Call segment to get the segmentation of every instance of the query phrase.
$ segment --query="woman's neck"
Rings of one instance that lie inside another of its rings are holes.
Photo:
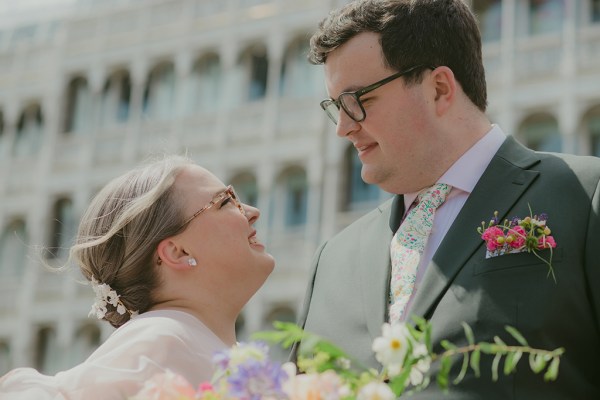
[[[236,342],[235,323],[238,316],[229,315],[221,309],[218,313],[214,312],[206,312],[195,307],[189,307],[184,304],[177,304],[173,302],[162,302],[164,303],[155,304],[150,310],[177,310],[190,314],[198,319],[220,339],[228,346],[233,346]]]

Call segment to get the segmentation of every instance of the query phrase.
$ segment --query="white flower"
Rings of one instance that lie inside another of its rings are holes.
[[[414,358],[419,360],[412,366],[409,379],[412,385],[417,386],[423,383],[425,374],[429,371],[431,363],[431,359],[427,350],[426,345],[421,343],[414,346],[412,354]]]
[[[103,283],[99,283],[93,275],[91,278],[91,285],[95,293],[95,300],[87,317],[94,315],[99,319],[103,319],[108,311],[107,306],[109,304],[116,308],[117,312],[121,315],[129,312],[131,316],[137,315],[137,311],[132,311],[130,312],[121,301],[119,296],[116,291],[111,288],[110,285]]]
[[[165,372],[156,374],[149,380],[145,381],[142,389],[130,400],[158,400],[181,399],[190,399],[195,398],[196,393],[192,385],[183,377],[167,369]]]
[[[351,362],[349,359],[342,357],[341,357],[336,360],[336,362],[337,366],[342,369],[345,370],[347,370],[351,368]]]
[[[105,314],[106,314],[107,310],[106,306],[97,301],[92,305],[92,307],[88,315],[88,317],[94,315],[99,319],[100,319],[104,318]]]
[[[234,368],[245,363],[247,360],[252,359],[259,361],[264,361],[268,356],[268,347],[264,345],[260,345],[256,343],[244,343],[233,346],[230,350],[229,355],[230,359],[229,364],[230,368]]]
[[[403,366],[410,344],[410,334],[405,323],[392,324],[384,323],[382,329],[382,336],[375,339],[373,343],[372,349],[375,353],[376,359],[388,370],[388,374],[393,377],[399,374],[402,370]]]
[[[126,308],[123,304],[119,302],[117,306],[117,312],[121,315],[125,314],[126,312]]]
[[[349,387],[337,373],[331,370],[320,373],[311,373],[296,375],[290,375],[289,379],[283,383],[283,390],[290,400],[304,400],[311,399],[334,400],[339,400],[347,397],[351,395],[351,391]],[[289,373],[292,368],[288,367],[285,371]]]
[[[371,382],[361,388],[357,396],[357,400],[394,400],[396,397],[392,391],[389,386],[382,382]]]
[[[116,291],[110,289],[110,286],[106,285],[104,286],[107,286],[105,294],[105,297],[107,302],[115,307],[117,307],[120,302],[119,297],[119,295],[117,295]]]

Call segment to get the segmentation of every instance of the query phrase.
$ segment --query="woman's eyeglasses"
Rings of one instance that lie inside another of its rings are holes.
[[[180,226],[178,230],[184,227],[197,217],[202,213],[217,204],[222,203],[230,199],[243,215],[246,215],[245,211],[233,187],[234,186],[229,185],[224,191],[217,193],[209,203],[200,209],[196,212],[190,217]]]

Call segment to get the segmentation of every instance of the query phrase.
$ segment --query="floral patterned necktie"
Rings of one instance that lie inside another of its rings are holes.
[[[439,183],[422,191],[418,196],[418,204],[409,212],[392,239],[390,250],[392,267],[390,287],[390,293],[389,322],[399,321],[402,317],[415,286],[418,266],[433,225],[435,210],[444,202],[452,187],[446,184]]]

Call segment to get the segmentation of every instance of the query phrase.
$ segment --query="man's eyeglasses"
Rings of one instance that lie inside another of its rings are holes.
[[[417,69],[423,67],[423,65],[418,65],[399,72],[363,88],[353,92],[344,92],[340,94],[337,100],[331,98],[321,101],[320,105],[332,121],[337,125],[339,117],[340,109],[343,109],[350,118],[357,122],[362,122],[366,117],[366,113],[360,99],[360,97],[392,81]]]
[[[224,191],[217,193],[209,203],[200,209],[196,212],[190,217],[180,226],[178,230],[183,228],[202,213],[215,205],[220,204],[230,199],[243,215],[246,215],[245,211],[233,187],[230,184]]]

